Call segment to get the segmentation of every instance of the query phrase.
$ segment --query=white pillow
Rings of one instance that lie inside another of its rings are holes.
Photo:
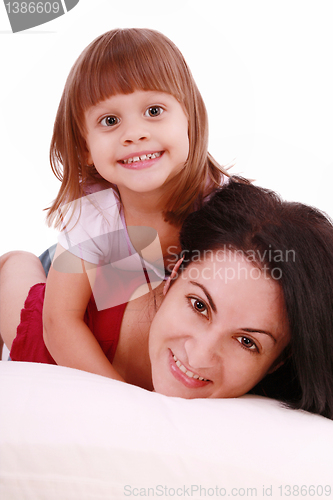
[[[86,500],[164,497],[213,498],[233,496],[282,498],[287,496],[303,498],[327,498],[328,488],[332,485],[331,497],[333,493],[333,422],[322,417],[283,408],[278,402],[256,396],[219,400],[187,400],[167,397],[99,376],[63,367],[30,363],[0,362],[0,498],[4,500],[44,499],[49,500]]]

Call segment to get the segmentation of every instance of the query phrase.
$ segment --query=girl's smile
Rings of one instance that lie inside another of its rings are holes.
[[[225,262],[219,261],[213,253],[210,259],[191,264],[177,279],[168,292],[151,325],[149,340],[149,351],[152,369],[153,384],[156,391],[166,395],[190,398],[213,397],[238,397],[248,392],[267,374],[279,365],[281,354],[289,342],[289,331],[280,284],[268,276],[238,255],[231,253]]]
[[[154,161],[160,158],[164,153],[163,151],[155,152],[142,151],[138,153],[133,153],[133,155],[122,159],[117,161],[125,168],[137,170],[139,169],[148,168],[153,165]]]
[[[125,190],[145,193],[158,190],[182,170],[187,159],[189,151],[188,126],[188,120],[182,106],[172,95],[162,92],[137,90],[129,94],[117,94],[88,109],[85,114],[87,157],[88,164],[93,164],[102,177],[111,183],[116,184],[121,194]]]

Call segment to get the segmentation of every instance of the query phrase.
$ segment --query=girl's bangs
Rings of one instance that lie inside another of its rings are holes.
[[[179,55],[172,50],[172,48],[160,43],[154,45],[145,39],[141,44],[134,40],[120,40],[116,43],[115,37],[101,49],[99,45],[81,65],[81,74],[78,80],[78,101],[84,111],[90,107],[116,94],[128,94],[137,90],[166,92],[174,96],[183,105],[185,97],[181,84],[186,85],[188,79],[186,73],[182,68],[185,63],[179,64]]]

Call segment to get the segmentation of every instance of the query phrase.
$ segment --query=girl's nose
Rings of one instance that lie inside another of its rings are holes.
[[[217,351],[217,344],[214,339],[193,337],[185,341],[185,350],[187,354],[187,359],[190,366],[194,369],[198,369],[212,368],[216,364],[218,356]]]
[[[124,145],[128,145],[134,143],[139,143],[146,140],[150,138],[150,133],[145,124],[140,120],[136,120],[132,119],[126,126],[125,124],[121,140]]]

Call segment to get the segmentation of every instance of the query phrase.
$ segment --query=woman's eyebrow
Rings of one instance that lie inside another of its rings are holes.
[[[190,283],[201,288],[205,294],[213,311],[214,311],[216,314],[217,310],[216,306],[211,296],[205,286],[199,283],[194,281],[190,281]]]
[[[250,333],[255,333],[264,334],[272,338],[273,341],[276,345],[277,341],[276,338],[268,331],[257,329],[246,328],[242,328],[242,331]]]

